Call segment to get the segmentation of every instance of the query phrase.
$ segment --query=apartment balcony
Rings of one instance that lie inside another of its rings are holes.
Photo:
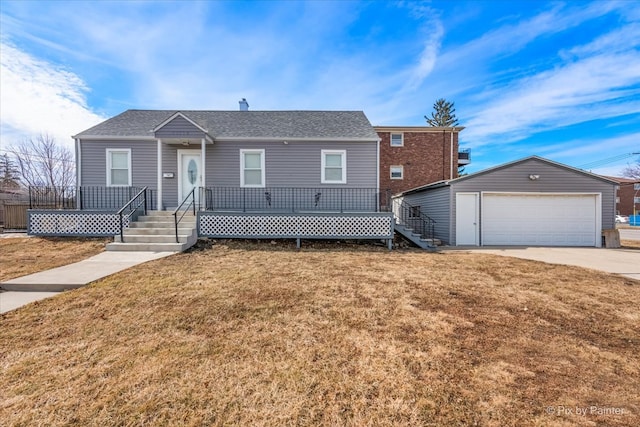
[[[463,166],[467,165],[471,163],[470,149],[463,149],[465,150],[461,150],[458,154],[458,166]]]

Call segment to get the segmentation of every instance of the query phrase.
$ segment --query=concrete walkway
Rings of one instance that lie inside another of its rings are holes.
[[[640,280],[640,250],[626,249],[573,248],[567,247],[522,247],[506,248],[488,247],[484,248],[464,248],[469,252],[482,253],[499,255],[539,261],[555,264],[570,265],[588,268],[621,275],[633,279]]]
[[[10,280],[0,283],[0,287],[4,292],[0,292],[0,314],[9,311],[31,302],[52,296],[59,292],[84,286],[92,282],[129,268],[143,263],[175,254],[177,252],[116,252],[106,251],[82,261],[68,265]]]

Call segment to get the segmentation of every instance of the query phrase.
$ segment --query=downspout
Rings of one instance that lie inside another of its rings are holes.
[[[453,128],[451,132],[450,147],[450,166],[451,164],[450,171],[450,179],[451,179],[455,178],[453,176],[454,167],[453,162],[453,149],[454,139],[454,135]]]
[[[381,139],[382,138],[378,137],[376,143],[376,165],[377,163],[376,172],[376,193],[378,194],[377,199],[378,199],[377,208],[378,212],[380,209],[380,145]]]
[[[202,173],[201,178],[201,186],[202,188],[206,188],[206,170],[205,166],[206,162],[206,138],[203,137],[201,140],[201,169]],[[202,201],[198,200],[198,202],[202,207]],[[200,190],[197,191],[200,193]],[[200,198],[201,194],[199,194]]]
[[[81,178],[81,149],[80,140],[79,138],[75,138],[76,158],[76,187],[80,187],[82,185]]]
[[[156,209],[161,212],[163,204],[162,203],[163,197],[162,184],[163,186],[162,175],[162,143],[161,139],[157,139],[157,198]]]
[[[200,183],[202,187],[205,187],[206,183],[206,172],[205,168],[206,158],[206,139],[202,137],[201,142],[201,172],[202,170],[201,176]]]
[[[76,166],[76,208],[82,209],[81,190],[81,147],[79,138],[75,138],[75,144]]]
[[[443,130],[442,147],[442,179],[446,181],[446,175],[445,154],[445,148],[446,144],[445,140],[446,132],[447,131]]]

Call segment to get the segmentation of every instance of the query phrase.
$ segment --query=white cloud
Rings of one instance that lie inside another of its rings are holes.
[[[55,137],[58,142],[72,148],[73,144],[71,136],[103,120],[101,116],[91,111],[87,105],[85,95],[88,89],[83,81],[75,74],[51,63],[33,57],[7,42],[0,43],[1,54],[0,59],[0,86],[2,90],[0,97],[0,108],[2,112],[0,123],[2,129],[1,140],[3,149],[24,139],[42,133],[47,133]]]
[[[545,147],[541,152],[546,156],[556,159],[573,159],[586,156],[593,158],[597,156],[591,163],[601,161],[605,161],[610,158],[612,154],[621,153],[618,157],[635,152],[640,152],[640,132],[628,134],[627,135],[596,139],[592,138],[585,138],[566,141],[561,144]],[[617,163],[624,164],[627,160],[621,159]]]
[[[422,51],[417,59],[417,63],[409,71],[410,75],[405,90],[413,90],[420,86],[424,80],[433,70],[436,64],[440,50],[444,33],[444,27],[436,12],[431,8],[418,4],[410,3],[409,7],[413,14],[422,22],[419,34],[423,41]]]
[[[605,119],[640,112],[640,89],[637,85],[640,81],[640,54],[633,50],[627,52],[597,55],[511,82],[508,86],[488,92],[486,96],[493,95],[493,99],[487,103],[465,123],[469,130],[465,136],[473,140],[473,144],[477,146],[489,143],[509,142],[525,138],[538,132],[597,119]]]

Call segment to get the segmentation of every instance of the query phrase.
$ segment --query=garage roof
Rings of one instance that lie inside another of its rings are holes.
[[[463,181],[475,178],[475,177],[497,171],[498,170],[508,168],[521,163],[532,160],[536,160],[577,173],[585,175],[597,180],[616,185],[618,184],[618,182],[600,175],[595,174],[581,169],[576,168],[544,158],[534,155],[525,158],[503,164],[454,179],[450,180],[439,181],[411,189],[401,193],[395,196],[400,196],[451,185]]]

